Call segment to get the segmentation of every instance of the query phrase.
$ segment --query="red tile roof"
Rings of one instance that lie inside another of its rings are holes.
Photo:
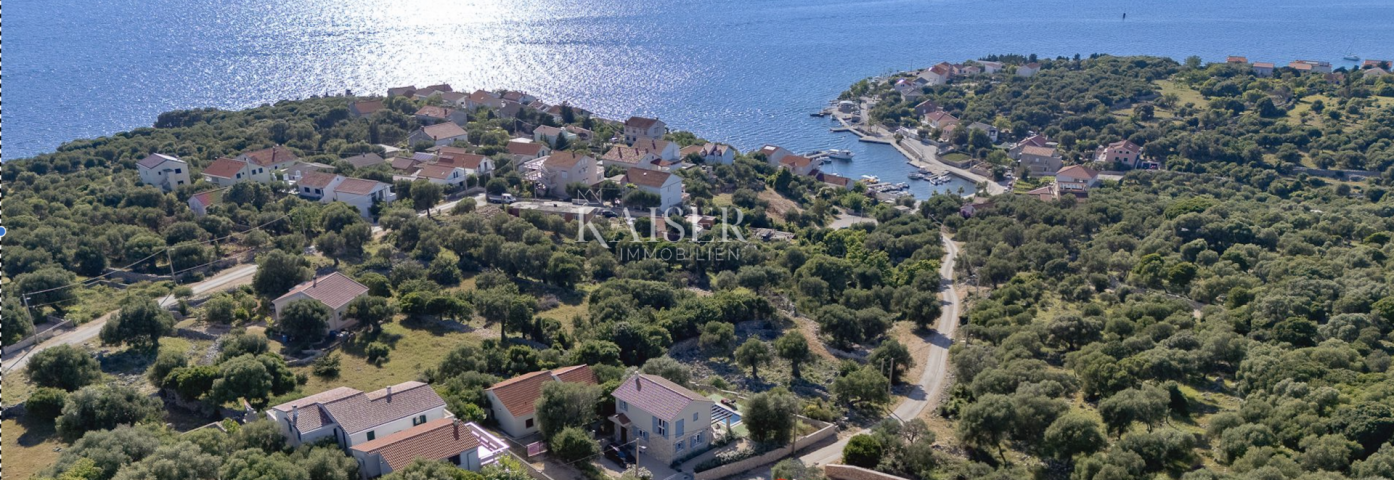
[[[467,169],[477,170],[487,157],[482,155],[467,153],[446,153],[443,149],[439,154],[438,164],[463,167]]]
[[[1021,148],[1021,154],[1026,155],[1031,155],[1045,157],[1054,157],[1056,154],[1056,149],[1052,147],[1040,147],[1032,145],[1028,145]]]
[[[445,460],[479,448],[484,443],[480,438],[483,434],[473,426],[454,418],[441,418],[371,441],[354,446],[352,450],[363,453],[379,455],[392,471],[398,471],[404,468],[417,458],[423,458],[431,460]]]
[[[646,130],[654,126],[660,120],[651,118],[632,116],[625,122],[625,126]]]
[[[561,152],[554,152],[546,158],[543,164],[548,166],[560,168],[573,168],[581,159],[587,157],[584,155],[579,155],[573,152],[567,151]]]
[[[336,272],[305,282],[294,287],[287,293],[276,299],[278,301],[288,298],[296,294],[303,294],[321,302],[335,310],[346,305],[355,298],[368,293],[368,288],[340,272]]]
[[[277,145],[273,147],[251,152],[244,153],[240,156],[247,158],[250,162],[263,167],[285,163],[298,160],[298,156],[289,150],[282,146]]]
[[[653,188],[660,188],[667,183],[671,175],[670,173],[642,168],[634,167],[628,170],[625,175],[626,181],[635,185]]]
[[[417,110],[414,115],[445,120],[448,120],[449,118],[455,111],[449,108],[438,106],[426,105]]]
[[[347,178],[334,189],[335,192],[362,195],[366,195],[371,193],[381,185],[385,185],[380,182],[369,180],[353,178]]]
[[[694,401],[712,401],[703,396],[661,377],[641,373],[637,373],[624,381],[613,393],[614,397],[655,416],[662,419],[673,420]]]
[[[424,134],[434,140],[439,140],[443,139],[464,136],[468,134],[464,129],[452,122],[444,122],[438,124],[422,127]]]
[[[242,171],[248,164],[231,158],[220,158],[202,170],[202,173],[207,176],[230,179],[234,179],[236,174]]]
[[[449,179],[451,174],[455,171],[456,166],[434,164],[434,165],[423,165],[418,173],[418,175],[429,178],[442,180]]]
[[[641,149],[621,145],[617,145],[610,148],[606,153],[602,155],[601,159],[610,162],[618,162],[630,164],[637,164],[643,161],[646,155],[652,153]]]
[[[505,409],[516,418],[530,414],[535,411],[535,402],[541,397],[542,385],[557,381],[575,383],[597,384],[597,380],[592,370],[586,365],[578,365],[549,371],[540,371],[528,373],[498,382],[487,390],[493,392],[499,399]]]
[[[812,164],[812,160],[802,155],[787,155],[780,159],[780,164],[789,166],[793,168],[801,168]]]
[[[511,154],[518,155],[536,155],[540,154],[543,148],[542,144],[534,142],[521,142],[509,141],[506,146],[507,151]]]
[[[1088,178],[1092,179],[1097,177],[1097,172],[1089,168],[1077,165],[1072,165],[1061,169],[1057,173],[1057,178],[1061,176],[1067,176],[1079,178]]]
[[[316,171],[307,173],[297,182],[297,186],[302,186],[314,188],[325,188],[337,178],[337,174]]]
[[[384,103],[380,100],[364,100],[364,101],[351,102],[350,106],[360,114],[363,115],[370,115],[384,108]]]

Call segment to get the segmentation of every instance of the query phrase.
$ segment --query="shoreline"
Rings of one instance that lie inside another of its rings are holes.
[[[830,113],[842,126],[834,131],[851,133],[857,136],[859,141],[886,145],[894,147],[910,164],[918,168],[929,170],[936,174],[949,174],[976,185],[981,184],[986,184],[986,193],[991,196],[1007,193],[1011,190],[990,179],[963,169],[949,165],[940,161],[932,153],[927,160],[923,154],[909,150],[899,142],[880,134],[867,133],[864,126],[850,124],[840,112]]]

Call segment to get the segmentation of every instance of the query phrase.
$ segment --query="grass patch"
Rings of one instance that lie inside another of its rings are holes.
[[[951,152],[940,157],[946,161],[956,162],[960,162],[965,161],[971,159],[968,155],[961,152]]]
[[[57,449],[65,446],[56,434],[53,424],[46,422],[36,422],[24,419],[5,419],[1,425],[4,433],[0,448],[5,452],[4,471],[6,478],[23,479],[29,478],[53,464],[61,453]]]
[[[1159,80],[1155,82],[1159,88],[1162,95],[1173,94],[1177,96],[1178,100],[1178,106],[1183,106],[1188,103],[1192,103],[1198,106],[1206,104],[1205,97],[1199,92],[1187,86],[1180,85],[1170,80]]]
[[[298,373],[304,373],[309,376],[309,382],[299,390],[305,395],[316,393],[340,386],[345,386],[365,391],[377,390],[389,385],[418,379],[423,370],[436,366],[446,353],[463,344],[477,344],[482,340],[472,329],[483,328],[478,325],[463,325],[452,322],[414,321],[400,320],[384,325],[378,340],[394,346],[387,361],[380,367],[369,364],[362,350],[369,342],[362,338],[354,341],[340,349],[340,375],[336,378],[327,379],[314,376],[310,365],[293,368]],[[370,334],[360,332],[359,337]]]

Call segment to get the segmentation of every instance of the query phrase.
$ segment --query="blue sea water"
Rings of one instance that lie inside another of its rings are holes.
[[[1201,57],[1214,62],[1232,54],[1281,64],[1300,57],[1333,61],[1351,52],[1367,58],[1394,58],[1394,0],[1166,0],[225,0],[21,0],[11,5],[8,39],[11,53],[4,63],[4,158],[19,158],[53,150],[63,142],[150,125],[161,111],[197,107],[237,108],[324,93],[380,93],[390,86],[449,82],[458,89],[520,88],[552,101],[568,100],[608,117],[657,116],[673,127],[748,149],[772,142],[796,151],[850,147],[857,159],[828,168],[854,177],[869,173],[899,182],[910,169],[892,148],[858,143],[850,135],[828,133],[827,120],[808,117],[858,78],[996,53],[1036,53],[1043,56],[1105,53]]]

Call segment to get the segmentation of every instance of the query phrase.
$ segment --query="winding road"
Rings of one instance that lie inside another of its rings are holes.
[[[935,332],[931,334],[927,356],[917,360],[925,362],[926,368],[910,394],[893,411],[892,415],[903,422],[919,417],[925,409],[937,404],[946,382],[949,362],[949,348],[952,344],[962,307],[953,279],[953,273],[960,248],[946,235],[940,234],[946,250],[945,258],[940,271],[944,308]],[[837,442],[804,454],[798,458],[806,465],[824,465],[838,461],[851,435]],[[854,434],[868,433],[869,429],[864,429]]]

